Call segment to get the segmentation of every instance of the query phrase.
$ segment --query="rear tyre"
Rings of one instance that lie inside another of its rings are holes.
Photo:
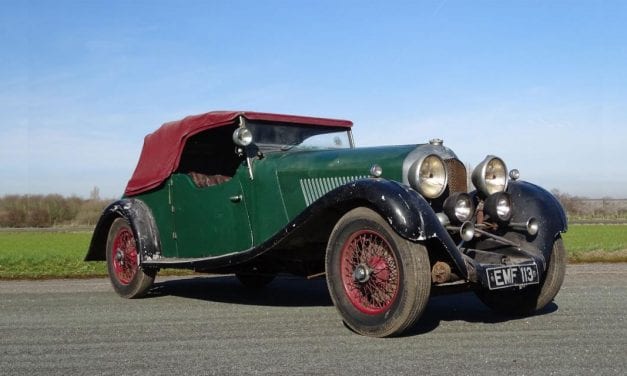
[[[566,252],[561,237],[558,237],[553,244],[552,250],[548,264],[547,270],[539,285],[527,287],[519,291],[505,290],[490,291],[486,290],[477,291],[477,295],[482,302],[496,312],[506,315],[515,316],[522,316],[529,315],[543,308],[551,302],[560,290],[564,279],[566,266]]]
[[[139,260],[138,245],[129,222],[124,218],[116,218],[109,231],[106,249],[106,257],[109,277],[115,292],[125,298],[138,298],[144,295],[149,290],[153,283],[156,274],[156,270],[145,270],[139,264]]]
[[[339,220],[331,234],[327,248],[326,261],[326,277],[331,298],[347,326],[359,334],[376,337],[385,337],[398,335],[417,322],[428,302],[431,285],[430,265],[426,248],[420,244],[412,243],[402,238],[375,212],[367,208],[356,208],[346,214]]]

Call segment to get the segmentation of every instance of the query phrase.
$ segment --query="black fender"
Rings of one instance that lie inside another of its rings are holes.
[[[510,223],[525,223],[529,218],[533,217],[538,220],[539,230],[535,236],[526,236],[522,240],[536,249],[548,260],[550,256],[556,237],[562,233],[568,230],[567,218],[563,208],[554,195],[542,188],[531,183],[523,181],[510,181],[508,185],[507,192],[511,195],[513,215]]]
[[[109,230],[113,222],[117,218],[125,218],[130,224],[135,238],[138,244],[138,250],[140,254],[140,263],[146,259],[159,255],[161,248],[157,226],[153,216],[147,205],[140,200],[132,198],[124,198],[109,205],[103,212],[95,228],[87,254],[84,261],[102,261],[106,260],[106,246]]]
[[[435,238],[441,243],[463,276],[467,277],[467,269],[462,255],[452,238],[447,231],[441,224],[429,203],[418,193],[409,187],[396,182],[383,179],[361,179],[339,187],[331,191],[312,204],[309,208],[314,216],[316,211],[325,211],[332,207],[341,207],[349,209],[359,206],[367,206],[380,214],[400,236],[413,242],[424,241]]]

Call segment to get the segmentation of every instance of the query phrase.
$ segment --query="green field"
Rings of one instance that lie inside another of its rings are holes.
[[[27,232],[0,232],[0,278],[7,279],[32,278],[69,278],[99,276],[106,276],[106,264],[102,262],[83,262],[91,237],[91,232],[49,232],[29,231]]]
[[[39,231],[11,232],[1,231],[0,236],[0,279],[74,278],[80,278],[102,276],[106,276],[106,266],[104,262],[83,262],[91,237],[91,233],[87,231],[81,232],[57,232]],[[627,262],[627,225],[572,225],[563,237],[568,252],[569,262]]]
[[[568,252],[570,262],[627,262],[627,225],[622,224],[618,225],[587,225],[573,225],[569,226],[569,231],[563,235],[564,242]]]

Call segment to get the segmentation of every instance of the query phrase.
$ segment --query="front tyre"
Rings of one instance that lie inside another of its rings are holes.
[[[566,266],[566,252],[561,237],[557,237],[553,245],[546,272],[539,285],[527,287],[519,291],[503,290],[490,291],[486,290],[481,290],[476,293],[481,301],[496,312],[507,315],[516,316],[520,316],[529,315],[543,308],[551,302],[560,290],[564,279]]]
[[[377,337],[385,337],[398,335],[408,328],[414,325],[421,315],[429,299],[431,284],[430,265],[426,248],[420,244],[412,243],[402,238],[375,212],[367,208],[356,208],[347,213],[339,220],[331,234],[327,248],[326,259],[326,268],[327,282],[331,298],[347,326],[359,334]]]
[[[139,260],[138,245],[133,233],[131,226],[125,218],[117,218],[111,225],[107,239],[106,256],[109,278],[116,293],[125,298],[137,298],[143,296],[150,288],[154,281],[156,271],[152,270],[144,270],[139,264]]]

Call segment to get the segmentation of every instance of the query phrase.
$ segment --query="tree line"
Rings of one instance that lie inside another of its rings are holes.
[[[614,199],[610,198],[592,199],[585,197],[575,196],[555,189],[550,192],[558,199],[570,220],[627,220],[627,199]]]
[[[6,195],[0,198],[0,227],[11,227],[15,228],[36,227],[41,228],[46,227],[69,226],[95,226],[104,208],[114,200],[100,199],[98,188],[93,189],[88,199],[81,198],[76,196],[65,197],[58,194],[36,195]]]

